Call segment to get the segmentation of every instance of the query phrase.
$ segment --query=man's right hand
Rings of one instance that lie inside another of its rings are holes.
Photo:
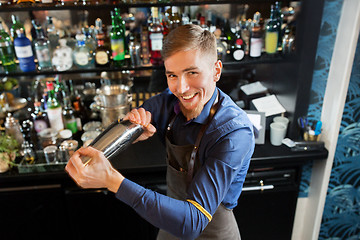
[[[144,129],[144,133],[136,140],[133,142],[141,141],[145,140],[153,136],[156,131],[156,129],[151,123],[151,113],[143,108],[137,108],[139,109],[134,109],[125,116],[123,120],[128,120],[134,123],[142,125]]]

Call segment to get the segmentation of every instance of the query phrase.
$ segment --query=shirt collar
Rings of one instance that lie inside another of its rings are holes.
[[[202,111],[199,116],[187,122],[187,123],[194,122],[202,124],[205,124],[207,120],[210,113],[210,110],[217,96],[217,92],[219,92],[215,90],[217,89],[216,87],[211,98],[205,105]],[[179,100],[178,99],[176,103],[174,106],[174,111],[177,116],[180,112],[181,112]]]

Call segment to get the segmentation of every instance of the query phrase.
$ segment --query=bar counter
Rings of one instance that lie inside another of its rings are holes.
[[[127,239],[156,239],[158,229],[137,215],[134,210],[115,198],[113,193],[109,192],[105,189],[81,189],[72,180],[64,170],[48,172],[28,173],[19,173],[15,168],[7,172],[0,174],[0,207],[1,211],[0,225],[7,229],[3,235],[4,239],[49,239],[114,239],[123,236],[133,236]],[[273,147],[267,138],[265,144],[256,146],[240,199],[234,212],[243,240],[270,239],[291,239],[293,223],[301,178],[302,167],[305,163],[326,159],[328,153],[326,149],[319,151],[294,152],[284,145]],[[166,194],[166,180],[165,149],[156,136],[146,141],[134,144],[111,160],[113,165],[117,169],[126,177],[138,183],[143,186],[162,193]]]

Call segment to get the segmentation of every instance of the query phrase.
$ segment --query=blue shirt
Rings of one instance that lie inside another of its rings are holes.
[[[202,166],[195,175],[188,189],[186,198],[196,202],[209,213],[213,215],[221,203],[226,207],[230,209],[234,208],[237,204],[254,149],[255,143],[252,125],[245,112],[238,107],[226,94],[219,90],[219,106],[201,141],[198,152],[200,162]],[[191,203],[187,201],[183,201],[174,199],[145,188],[125,178],[117,191],[116,197],[132,207],[141,216],[155,226],[183,239],[194,239],[199,235],[209,222],[208,218]],[[161,139],[165,142],[166,127],[174,111],[179,114],[173,124],[173,143],[179,145],[194,144],[198,133],[202,125],[207,121],[211,107],[216,98],[217,92],[215,90],[212,97],[207,103],[199,116],[189,121],[178,110],[178,99],[167,89],[162,93],[149,99],[144,103],[143,107],[152,113],[152,123],[156,128]]]

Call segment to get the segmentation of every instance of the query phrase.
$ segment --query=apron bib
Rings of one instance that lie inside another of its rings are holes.
[[[166,160],[167,164],[167,172],[166,176],[167,184],[167,196],[180,200],[186,201],[187,191],[190,181],[192,177],[200,167],[200,164],[196,152],[197,154],[198,147],[203,134],[208,124],[206,124],[199,132],[195,145],[188,145],[180,146],[172,144],[166,135],[166,146],[167,156]],[[227,208],[221,204],[220,205],[214,214],[211,221],[197,239],[202,240],[240,240],[240,235],[237,223],[232,210]],[[156,240],[174,240],[179,238],[177,238],[164,230],[160,229]],[[212,107],[212,112],[209,117],[208,123],[210,122],[216,110],[216,106],[217,100]],[[175,117],[174,117],[169,124],[168,131],[169,132]]]

